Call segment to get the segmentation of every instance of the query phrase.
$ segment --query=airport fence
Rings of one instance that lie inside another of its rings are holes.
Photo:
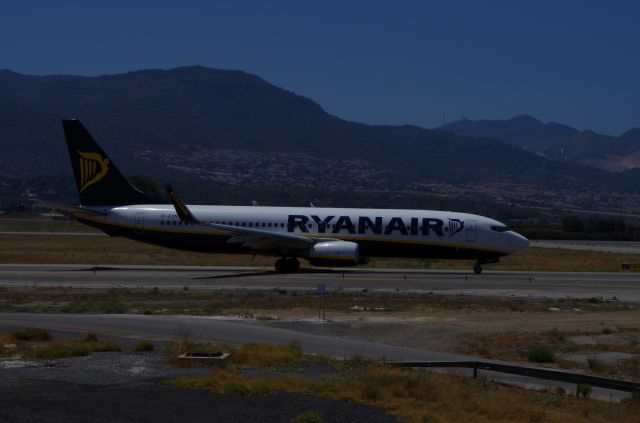
[[[473,369],[473,377],[477,379],[479,370],[483,370],[549,380],[571,383],[576,385],[576,394],[578,395],[581,385],[587,384],[593,387],[597,387],[631,393],[640,392],[640,383],[616,379],[588,375],[558,370],[546,369],[515,365],[481,361],[416,361],[414,362],[388,362],[385,364],[406,367],[458,368],[466,368]]]

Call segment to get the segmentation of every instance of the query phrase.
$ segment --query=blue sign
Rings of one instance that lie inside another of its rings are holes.
[[[326,285],[324,284],[317,284],[316,291],[317,295],[325,295],[326,293]]]

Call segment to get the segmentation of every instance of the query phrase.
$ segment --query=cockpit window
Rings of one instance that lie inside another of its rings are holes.
[[[504,232],[508,231],[508,227],[503,225],[496,225],[490,227],[491,230],[497,232]]]

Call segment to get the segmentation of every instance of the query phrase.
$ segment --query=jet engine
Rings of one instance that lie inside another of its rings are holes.
[[[356,265],[360,262],[359,251],[359,246],[357,243],[345,241],[328,241],[314,244],[308,252],[308,259],[311,265],[330,266],[352,266]]]

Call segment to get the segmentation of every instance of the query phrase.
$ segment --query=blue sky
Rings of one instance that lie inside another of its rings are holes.
[[[0,68],[30,74],[60,73],[86,75],[114,73],[147,68],[169,68],[193,64],[252,72],[276,85],[314,99],[330,113],[346,119],[377,124],[412,124],[429,127],[464,117],[475,119],[499,119],[527,113],[546,121],[553,120],[584,129],[617,135],[632,127],[640,127],[640,1],[541,0],[533,1],[322,1],[119,1],[24,1],[3,3],[0,15]]]

